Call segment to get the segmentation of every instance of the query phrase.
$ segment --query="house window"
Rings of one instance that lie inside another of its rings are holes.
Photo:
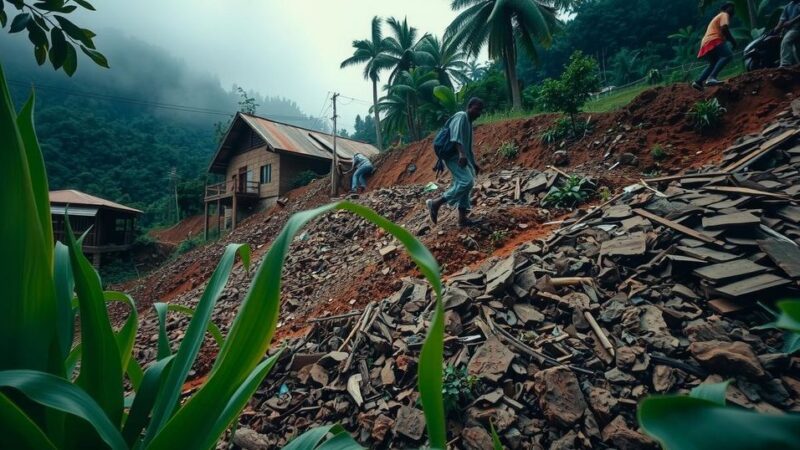
[[[266,184],[271,183],[272,175],[272,170],[271,164],[269,164],[261,166],[260,175],[260,183],[262,184]]]

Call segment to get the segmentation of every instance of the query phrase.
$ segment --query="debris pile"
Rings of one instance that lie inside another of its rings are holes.
[[[753,327],[773,320],[768,310],[772,301],[800,294],[800,120],[787,111],[760,135],[743,138],[727,152],[721,165],[695,173],[645,180],[586,213],[570,218],[551,238],[522,245],[511,255],[449,277],[445,293],[445,361],[448,366],[467,369],[465,376],[478,378],[457,383],[456,407],[448,412],[452,448],[491,449],[490,420],[506,446],[511,449],[656,448],[656,444],[638,430],[635,414],[638,401],[651,393],[684,392],[701,383],[733,379],[728,395],[729,403],[762,412],[800,411],[800,358],[781,353],[782,333]],[[409,448],[425,444],[425,427],[416,387],[418,357],[434,304],[431,291],[423,281],[405,277],[396,292],[355,312],[315,318],[305,336],[291,341],[287,351],[244,412],[234,442],[246,448],[275,448],[315,425],[341,423],[369,448]],[[534,176],[519,182],[521,192]]]

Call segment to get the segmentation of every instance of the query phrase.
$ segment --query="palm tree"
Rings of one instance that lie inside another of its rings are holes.
[[[448,28],[445,37],[450,37],[471,56],[477,56],[484,46],[488,46],[489,57],[496,60],[502,60],[510,90],[512,104],[514,109],[521,109],[522,103],[520,88],[516,71],[517,53],[517,42],[519,42],[530,56],[535,59],[538,55],[533,41],[543,45],[551,44],[551,29],[555,28],[559,23],[556,17],[557,8],[568,6],[570,2],[565,0],[453,0],[451,6],[453,10],[463,10],[453,21]]]
[[[441,41],[435,36],[429,35],[420,40],[418,59],[421,67],[428,69],[435,72],[441,85],[451,88],[455,87],[454,81],[462,85],[467,83],[471,80],[467,73],[469,66],[466,61],[466,55],[452,39]]]
[[[409,26],[406,17],[401,21],[391,16],[386,22],[389,26],[393,36],[386,37],[383,42],[384,54],[387,61],[387,66],[392,69],[389,79],[389,83],[393,84],[395,79],[401,73],[416,67],[419,57],[419,47],[420,41],[417,40],[418,30],[414,27]]]
[[[467,63],[467,73],[470,80],[474,82],[483,77],[486,73],[486,69],[484,65],[478,63],[477,59],[473,59]]]
[[[382,99],[378,106],[380,110],[387,112],[387,116],[392,115],[392,121],[386,123],[387,127],[392,126],[397,127],[397,122],[401,116],[406,119],[405,129],[413,141],[421,139],[422,125],[419,108],[422,103],[433,99],[433,89],[439,85],[436,73],[418,67],[399,73],[393,85],[387,87],[388,95]],[[401,115],[397,109],[404,106],[405,112]]]
[[[391,67],[391,62],[384,52],[385,51],[384,40],[381,29],[382,21],[380,17],[376,16],[372,18],[371,39],[354,40],[352,45],[355,50],[352,56],[344,60],[341,64],[340,69],[354,65],[365,64],[363,75],[365,79],[369,79],[372,81],[373,93],[373,107],[371,108],[374,114],[376,130],[376,136],[378,148],[382,150],[383,142],[380,126],[380,121],[378,105],[378,89],[379,73],[383,70]]]

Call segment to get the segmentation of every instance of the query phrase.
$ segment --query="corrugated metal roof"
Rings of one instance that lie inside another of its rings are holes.
[[[59,191],[49,191],[49,197],[51,205],[54,203],[69,205],[86,205],[104,207],[129,212],[142,214],[142,211],[132,208],[107,200],[97,197],[75,190],[61,190]]]
[[[278,122],[255,116],[240,113],[241,117],[276,151],[285,151],[313,157],[328,159],[332,159],[332,136],[320,132]],[[351,159],[354,153],[361,153],[369,157],[376,156],[379,152],[377,148],[369,144],[337,136],[337,154],[342,158]]]
[[[93,217],[97,215],[98,209],[97,207],[88,207],[74,206],[70,206],[68,211],[70,216],[82,216]],[[64,216],[67,212],[67,206],[51,206],[51,215]]]

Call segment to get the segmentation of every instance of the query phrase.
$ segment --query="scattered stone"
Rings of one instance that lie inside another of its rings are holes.
[[[603,441],[612,445],[621,450],[632,450],[653,449],[657,448],[655,441],[640,433],[629,428],[622,416],[618,416],[608,424],[602,431],[602,437]]]
[[[740,375],[752,378],[763,378],[766,373],[749,345],[743,342],[708,341],[692,343],[689,348],[692,355],[703,367],[724,375]]]
[[[425,429],[425,421],[423,412],[418,409],[406,406],[402,406],[398,411],[395,426],[395,432],[403,435],[415,441],[419,441],[423,436]]]
[[[552,423],[567,427],[571,426],[581,419],[584,411],[587,407],[584,397],[580,389],[578,381],[573,372],[563,367],[556,367],[537,372],[534,378],[534,387],[539,400],[539,405],[546,419]]]
[[[467,373],[496,382],[506,373],[515,355],[497,339],[491,338],[477,350],[469,362]]]

